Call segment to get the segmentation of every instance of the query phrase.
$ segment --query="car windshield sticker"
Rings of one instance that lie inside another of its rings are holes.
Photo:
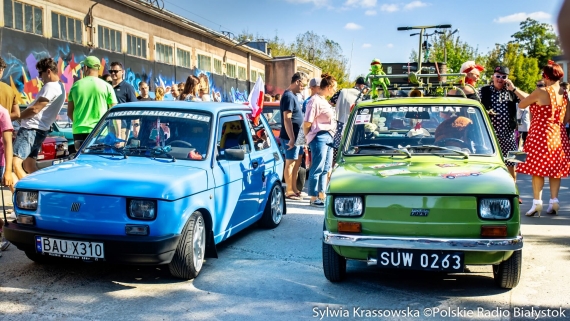
[[[480,176],[482,174],[479,172],[473,172],[467,171],[464,171],[460,172],[451,172],[444,174],[441,175],[441,177],[449,179],[454,179],[458,177],[476,176]]]
[[[389,113],[394,112],[422,112],[426,111],[437,112],[460,112],[462,107],[446,106],[434,106],[430,107],[412,106],[404,106],[402,107],[387,107],[375,108],[374,110],[375,114],[377,112]]]
[[[467,113],[476,113],[475,108],[471,107],[470,106],[467,110]]]
[[[355,124],[363,124],[370,123],[371,115],[367,114],[369,115],[357,115],[356,118]]]
[[[128,111],[121,111],[111,112],[108,116],[108,118],[113,118],[125,116],[156,116],[171,117],[189,119],[206,122],[210,122],[210,116],[191,113],[185,112],[163,111],[151,110],[130,110]]]
[[[407,163],[400,162],[399,163],[383,164],[381,164],[370,166],[370,168],[377,169],[390,167],[401,166],[405,166],[406,164]]]
[[[452,164],[448,163],[446,164],[434,164],[437,166],[442,168],[453,167],[458,167],[460,166],[456,164]]]
[[[370,110],[369,112],[369,109],[361,109],[360,114],[365,115],[369,114]]]

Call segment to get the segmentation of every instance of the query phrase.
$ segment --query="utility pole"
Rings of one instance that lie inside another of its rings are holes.
[[[440,29],[444,29],[451,28],[451,24],[447,24],[443,25],[424,26],[402,27],[398,27],[397,30],[400,31],[404,31],[418,29],[420,30],[418,57],[418,73],[421,73],[422,57],[422,46],[424,33],[425,29],[429,29],[433,28]]]

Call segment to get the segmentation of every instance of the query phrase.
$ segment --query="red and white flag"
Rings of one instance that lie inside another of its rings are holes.
[[[259,76],[253,88],[248,97],[249,105],[252,110],[252,119],[255,125],[259,125],[259,119],[262,112],[264,99],[264,82],[260,76]]]

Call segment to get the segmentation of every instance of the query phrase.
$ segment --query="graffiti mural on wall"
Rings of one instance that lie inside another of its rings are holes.
[[[99,72],[101,77],[107,71],[111,62],[116,61],[121,62],[125,68],[125,80],[133,86],[138,93],[139,82],[144,81],[151,85],[151,91],[160,86],[166,89],[165,99],[172,99],[169,88],[174,84],[185,82],[188,76],[192,74],[200,78],[200,86],[205,92],[209,92],[213,102],[215,97],[220,97],[221,101],[240,103],[247,101],[249,84],[245,81],[240,81],[200,70],[196,68],[190,69],[157,63],[148,60],[119,53],[114,53],[96,49],[91,51],[86,47],[53,39],[49,39],[0,27],[2,35],[0,41],[1,55],[8,65],[4,73],[2,80],[11,86],[15,91],[19,92],[18,103],[23,104],[29,104],[40,90],[42,85],[35,67],[38,60],[51,56],[58,63],[58,73],[68,93],[74,83],[83,77],[80,62],[88,55],[95,55],[101,60],[102,66]],[[150,96],[155,97],[152,91]]]

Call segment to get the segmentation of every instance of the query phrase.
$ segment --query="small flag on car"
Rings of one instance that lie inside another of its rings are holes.
[[[259,119],[262,112],[264,99],[264,82],[260,75],[248,97],[249,105],[252,110],[252,120],[256,127],[259,123]]]

